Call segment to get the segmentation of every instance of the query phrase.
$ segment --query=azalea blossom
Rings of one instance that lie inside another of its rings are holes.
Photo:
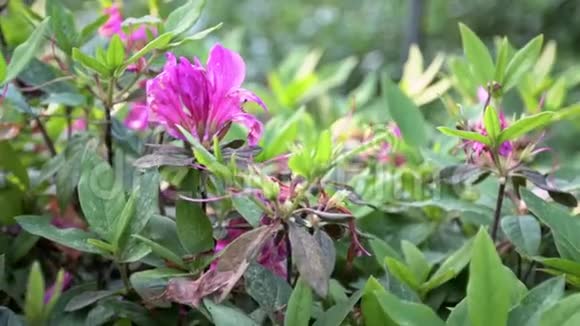
[[[177,126],[182,127],[206,146],[210,145],[216,136],[219,140],[225,136],[232,123],[238,123],[248,128],[248,143],[255,146],[263,133],[263,124],[254,116],[243,111],[243,104],[248,101],[255,102],[266,110],[265,105],[260,98],[251,92],[240,87],[245,77],[245,63],[239,54],[216,44],[210,51],[206,67],[196,58],[193,63],[182,57],[178,61],[172,53],[167,53],[167,62],[161,74],[147,82],[147,102],[150,121],[161,124],[172,137],[179,139],[187,140]]]
[[[124,32],[122,27],[123,17],[119,5],[115,4],[103,9],[104,14],[108,16],[108,20],[99,29],[99,34],[108,38],[118,34],[122,41],[124,41],[129,49],[139,49],[143,47],[148,38],[147,30],[149,30],[153,35],[157,35],[157,30],[153,27],[149,27],[143,24],[136,28],[128,34]]]
[[[480,156],[483,152],[488,150],[487,145],[479,142],[474,141],[470,143],[472,151],[475,156]],[[511,141],[504,141],[498,149],[498,153],[502,156],[506,157],[512,152],[513,148]],[[483,135],[488,135],[484,125],[481,119],[474,127],[475,131]],[[503,112],[500,112],[499,117],[501,130],[505,129],[508,125],[507,121]]]
[[[69,272],[65,271],[63,275],[63,279],[60,291],[63,291],[70,287],[72,283],[73,279],[73,275]],[[43,299],[45,304],[49,302],[52,298],[56,289],[56,283],[53,283],[47,288],[45,292],[44,299]]]
[[[136,102],[131,105],[130,110],[126,117],[124,121],[125,126],[131,129],[138,131],[143,131],[147,129],[148,125],[148,117],[147,104],[143,102]]]

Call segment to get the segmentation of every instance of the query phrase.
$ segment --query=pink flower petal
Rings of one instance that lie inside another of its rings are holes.
[[[245,63],[239,54],[235,52],[225,48],[220,44],[215,44],[210,51],[207,63],[207,71],[209,79],[214,87],[214,91],[216,96],[220,97],[224,96],[232,90],[240,87],[245,78]]]

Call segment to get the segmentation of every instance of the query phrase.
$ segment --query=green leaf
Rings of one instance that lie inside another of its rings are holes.
[[[308,284],[300,277],[291,295],[285,315],[284,326],[308,326],[310,321],[313,302],[312,290]]]
[[[112,243],[113,247],[117,250],[125,244],[123,240],[125,234],[129,225],[135,214],[136,198],[138,196],[137,192],[133,192],[129,198],[123,209],[121,213],[117,219],[113,230],[114,234],[113,236]]]
[[[580,263],[571,260],[560,258],[533,257],[534,260],[539,261],[543,265],[557,270],[565,274],[567,274],[580,277]]]
[[[117,218],[121,215],[126,201],[121,178],[116,176],[107,162],[106,162],[95,153],[91,153],[85,159],[83,163],[83,171],[78,186],[79,199],[83,212],[91,230],[107,241],[111,242],[114,236],[113,231]]]
[[[69,300],[65,306],[64,311],[69,312],[76,311],[89,306],[94,303],[102,299],[113,295],[119,291],[116,290],[102,290],[98,291],[84,291],[76,295]]]
[[[543,127],[555,120],[555,114],[552,112],[543,112],[537,114],[520,119],[515,122],[501,132],[499,136],[499,142],[500,144],[506,141],[516,139],[525,134],[541,127]]]
[[[412,272],[419,283],[423,283],[427,277],[431,269],[429,264],[423,253],[412,243],[408,241],[404,240],[401,243],[402,250],[405,257],[405,261],[407,265]]]
[[[355,305],[359,301],[363,293],[361,289],[353,294],[346,300],[337,302],[334,306],[331,307],[319,316],[313,326],[340,326],[343,322],[350,312],[352,312]]]
[[[187,250],[189,254],[197,254],[212,249],[214,242],[212,234],[213,231],[211,223],[202,208],[200,204],[196,203],[188,202],[184,200],[178,200],[176,206],[176,212],[177,234],[183,247]]]
[[[422,326],[426,325],[433,326],[444,326],[445,324],[430,307],[423,304],[408,302],[399,299],[391,293],[387,292],[383,289],[373,291],[379,303],[384,311],[393,321],[399,325],[418,326]]]
[[[175,253],[166,247],[162,245],[140,235],[132,235],[132,237],[141,241],[150,247],[151,251],[155,254],[171,262],[180,267],[186,269],[182,259]]]
[[[476,141],[486,145],[491,145],[491,142],[489,138],[479,133],[474,132],[455,129],[450,128],[446,127],[438,127],[437,129],[444,134],[451,136],[457,137],[468,140]]]
[[[565,298],[556,303],[556,304],[542,314],[539,325],[542,326],[571,326],[578,325],[580,321],[580,293],[576,293]]]
[[[4,57],[2,53],[0,51],[0,84],[1,86],[3,82],[6,75],[6,62]]]
[[[466,298],[462,299],[451,311],[446,322],[446,326],[466,326],[470,325],[469,318],[467,300]]]
[[[469,318],[472,326],[502,325],[506,325],[510,306],[510,285],[500,258],[497,253],[495,246],[488,234],[482,227],[474,240],[467,291],[467,300],[469,309]]]
[[[182,271],[169,268],[157,268],[153,269],[142,271],[131,274],[130,279],[131,285],[143,300],[149,304],[153,303],[162,306],[167,306],[167,303],[163,299],[163,295],[168,283],[168,280],[173,277],[178,277],[184,274]]]
[[[319,168],[323,168],[328,165],[331,159],[332,155],[332,140],[330,131],[327,129],[322,132],[319,136],[316,150],[316,154],[314,157],[314,164]]]
[[[6,74],[3,82],[0,82],[0,86],[4,83],[17,77],[26,66],[40,51],[39,51],[45,39],[44,37],[51,17],[46,17],[43,21],[39,23],[34,31],[26,41],[18,46],[14,51],[11,57],[12,58],[6,69]]]
[[[232,198],[233,206],[248,223],[253,226],[256,227],[260,225],[260,220],[264,212],[262,208],[257,204],[255,203],[253,199],[245,196],[236,196]]]
[[[63,269],[60,269],[56,277],[56,279],[52,287],[53,291],[48,302],[43,310],[45,320],[48,320],[53,310],[63,291],[65,273]]]
[[[501,40],[497,55],[495,71],[494,80],[502,84],[505,76],[505,70],[508,63],[509,55],[509,45],[508,41],[506,37]]]
[[[26,288],[26,295],[24,309],[26,320],[29,325],[41,325],[43,322],[44,298],[45,284],[42,272],[38,262],[34,262],[31,267]]]
[[[381,284],[372,276],[371,276],[364,287],[363,292],[361,306],[362,314],[364,321],[364,325],[373,326],[397,326],[398,324],[393,321],[383,309],[375,292],[380,291],[385,291]]]
[[[501,126],[497,112],[493,107],[489,106],[485,108],[484,119],[484,125],[490,139],[491,139],[492,143],[497,145],[502,144],[496,141],[496,140],[501,131]]]
[[[400,129],[405,142],[412,146],[419,147],[425,146],[428,142],[426,131],[425,132],[426,123],[422,114],[418,107],[402,92],[398,86],[394,84],[386,74],[383,74],[381,83],[383,92],[384,100],[385,100],[392,118]]]
[[[165,49],[173,48],[181,46],[190,42],[197,41],[203,39],[208,35],[213,32],[219,29],[223,26],[223,22],[198,32],[194,33],[193,35],[187,36],[181,39],[176,42],[172,42],[163,48]]]
[[[525,73],[529,71],[533,66],[540,53],[543,42],[543,35],[539,35],[530,41],[521,49],[516,52],[507,66],[503,85],[504,92],[517,85]]]
[[[181,34],[187,31],[193,27],[200,17],[206,1],[204,0],[188,0],[185,4],[171,12],[167,18],[164,27],[167,32],[172,32],[174,36]]]
[[[11,326],[25,326],[22,321],[20,317],[16,315],[13,311],[8,308],[4,306],[0,306],[0,325]]]
[[[471,258],[472,253],[473,241],[468,241],[460,248],[446,259],[437,270],[421,288],[424,291],[429,291],[439,286],[456,277],[467,265]]]
[[[261,265],[256,263],[251,263],[244,275],[245,287],[247,292],[260,306],[263,310],[269,314],[279,311],[288,304],[292,290],[291,286],[283,279],[278,276],[268,269]]]
[[[0,169],[6,173],[5,176],[7,180],[12,181],[18,186],[18,188],[23,190],[28,188],[30,183],[27,170],[25,166],[21,163],[19,152],[14,149],[10,143],[10,141],[0,141]],[[15,178],[10,178],[13,176]]]
[[[529,210],[552,230],[558,251],[563,258],[575,261],[580,261],[580,239],[578,235],[580,232],[580,220],[572,216],[564,209],[553,204],[549,204],[535,195],[529,189],[521,189],[520,192]]]
[[[109,19],[109,15],[102,15],[97,18],[88,24],[84,27],[82,29],[79,36],[78,44],[81,45],[85,44],[86,42],[90,40],[101,26]]]
[[[126,66],[137,61],[142,57],[154,50],[159,49],[165,47],[171,40],[174,34],[170,33],[165,33],[160,35],[148,43],[142,48],[126,60],[125,65]]]
[[[495,69],[493,60],[486,46],[473,31],[463,24],[459,22],[459,27],[461,36],[464,53],[477,80],[478,84],[485,87],[493,78]]]
[[[258,324],[243,312],[239,309],[224,305],[219,305],[214,303],[208,299],[204,299],[204,304],[211,316],[213,322],[215,326],[258,326]]]
[[[124,61],[125,57],[125,51],[123,43],[118,34],[115,34],[112,38],[109,44],[107,51],[107,63],[110,68],[114,69],[122,65]]]
[[[515,326],[524,325],[529,326],[535,326],[539,325],[540,318],[544,311],[548,310],[558,302],[564,295],[565,281],[565,277],[556,277],[551,279],[547,280],[533,288],[529,292],[522,300],[519,305],[513,308],[509,313],[508,326]]]
[[[77,48],[73,48],[72,55],[73,59],[85,67],[98,73],[103,76],[109,76],[110,73],[106,66],[98,60],[83,53]]]
[[[403,263],[393,258],[387,257],[385,259],[385,263],[390,273],[409,286],[415,290],[419,288],[420,284],[412,271]]]
[[[394,249],[386,242],[373,236],[369,241],[370,246],[374,256],[378,264],[382,266],[384,263],[386,257],[391,257],[399,260],[403,259],[399,253]]]
[[[541,230],[540,225],[536,219],[528,214],[523,216],[506,216],[501,219],[501,225],[502,229],[508,238],[515,246],[519,253],[528,256],[533,256],[537,254],[541,241]]]
[[[73,46],[77,45],[78,35],[75,24],[75,18],[71,11],[61,3],[56,4],[54,0],[50,0],[46,2],[46,14],[51,16],[51,28],[56,40],[57,45],[68,55],[70,56]]]
[[[72,248],[80,251],[92,253],[99,253],[99,251],[89,244],[86,241],[92,237],[92,235],[80,229],[72,228],[61,229],[54,226],[50,223],[50,218],[39,216],[26,215],[16,217],[16,221],[23,229],[32,234],[48,239],[64,246]]]

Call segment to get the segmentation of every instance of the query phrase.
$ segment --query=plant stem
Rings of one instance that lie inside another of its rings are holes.
[[[110,165],[113,166],[113,162],[114,158],[113,156],[112,131],[112,119],[111,112],[113,104],[113,94],[115,82],[115,78],[112,78],[109,84],[107,93],[107,97],[104,102],[105,112],[105,143],[107,150],[107,158]]]
[[[494,214],[494,218],[491,233],[492,238],[494,242],[497,240],[497,235],[501,216],[501,212],[503,201],[503,200],[505,193],[506,183],[505,178],[504,180],[503,177],[500,179],[500,183],[498,191],[498,195],[496,203],[496,206]]]
[[[46,129],[39,118],[35,116],[35,120],[42,135],[44,141],[50,153],[53,157],[57,155],[57,153],[54,144],[50,138],[48,134]]]
[[[131,290],[131,285],[129,280],[128,273],[127,264],[122,263],[118,263],[118,267],[123,284],[125,288],[127,295]]]

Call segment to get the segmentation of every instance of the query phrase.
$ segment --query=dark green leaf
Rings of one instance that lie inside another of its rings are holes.
[[[110,296],[118,292],[115,290],[102,290],[98,291],[86,291],[79,294],[71,298],[65,306],[64,310],[68,312],[76,311],[91,305],[96,302],[102,299]]]
[[[169,278],[178,276],[184,274],[181,271],[169,268],[158,268],[134,273],[130,276],[131,285],[141,297],[144,300],[150,304],[152,303],[158,306],[167,306],[167,302],[162,297],[168,283]]]
[[[39,216],[19,216],[15,219],[21,227],[28,232],[33,234],[50,240],[60,244],[80,251],[92,253],[99,253],[99,251],[89,244],[88,245],[87,240],[94,236],[82,230],[73,228],[60,229],[54,226],[50,222],[50,218]]]
[[[427,134],[425,130],[426,124],[422,114],[418,107],[402,92],[398,86],[394,84],[385,73],[382,77],[382,87],[384,99],[391,115],[393,119],[397,124],[400,129],[405,142],[412,146],[419,147],[425,146],[428,142]]]
[[[261,217],[264,213],[261,207],[257,204],[256,204],[252,198],[244,196],[236,196],[232,198],[232,202],[234,207],[247,222],[251,225],[255,227],[259,225]]]
[[[450,184],[457,184],[462,183],[470,179],[480,175],[485,172],[479,166],[472,164],[460,164],[446,167],[442,169],[439,173],[439,178],[443,181]]]
[[[28,173],[25,167],[20,160],[20,156],[16,150],[12,146],[9,141],[0,141],[0,169],[11,175],[15,177],[15,181],[20,189],[27,189],[29,186],[29,180]]]
[[[125,196],[123,188],[123,182],[121,178],[116,176],[107,162],[106,162],[95,153],[90,153],[83,163],[83,171],[78,186],[79,199],[83,212],[91,230],[107,241],[111,241],[113,237],[113,228],[125,205]],[[144,193],[145,198],[151,195]]]
[[[202,208],[200,204],[190,202],[183,200],[178,200],[176,207],[176,212],[177,234],[181,242],[182,246],[186,249],[189,254],[196,254],[207,251],[213,248],[214,242],[212,234],[212,225]]]
[[[287,309],[286,311],[284,325],[287,326],[308,326],[310,320],[313,301],[313,298],[311,289],[304,279],[300,278],[291,294]]]
[[[527,189],[521,189],[520,192],[529,210],[543,222],[549,226],[553,233],[558,251],[562,257],[568,259],[576,261],[580,261],[580,238],[577,236],[580,231],[580,221],[572,216],[564,209],[555,205],[547,203],[535,195]]]
[[[259,264],[255,263],[251,263],[244,274],[245,286],[247,293],[259,304],[262,309],[269,314],[271,314],[282,309],[288,304],[292,290],[291,286],[283,279],[276,275],[271,271]]]
[[[0,325],[5,326],[24,326],[24,324],[22,321],[13,311],[6,307],[2,306],[0,306]]]
[[[565,280],[564,277],[557,277],[545,281],[532,289],[529,292],[522,300],[520,304],[512,309],[509,313],[508,326],[515,326],[524,325],[529,326],[535,326],[539,325],[540,317],[544,312],[556,304],[564,295]]]
[[[576,293],[561,300],[543,313],[541,316],[539,326],[572,326],[577,325],[580,321],[580,294]]]
[[[224,305],[216,304],[209,299],[205,299],[204,304],[211,316],[215,326],[258,326],[258,324],[243,312],[239,309]]]
[[[520,253],[527,256],[533,256],[537,254],[541,241],[541,229],[537,220],[533,217],[529,215],[522,216],[506,216],[501,219],[501,223],[502,229],[508,238],[515,246]]]
[[[141,241],[147,245],[151,250],[154,253],[162,258],[167,260],[175,264],[180,267],[185,268],[183,261],[178,255],[162,245],[140,235],[133,235],[131,236]]]
[[[362,289],[353,294],[346,300],[337,302],[334,306],[331,307],[319,316],[313,326],[340,326],[348,315],[348,314],[352,312],[354,307],[362,296]]]

